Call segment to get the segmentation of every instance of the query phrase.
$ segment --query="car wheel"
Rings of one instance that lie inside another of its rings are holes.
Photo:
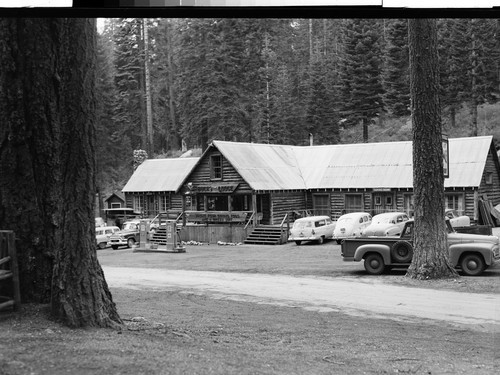
[[[317,242],[319,243],[317,244],[323,244],[324,240],[324,237],[320,236],[322,237],[318,238]]]
[[[391,251],[391,255],[393,260],[398,263],[410,263],[413,255],[413,250],[412,245],[410,242],[406,241],[398,241],[392,246]]]
[[[468,276],[475,276],[480,275],[484,271],[485,267],[485,263],[481,255],[475,254],[467,254],[462,257],[460,264],[463,273]]]
[[[118,246],[117,245],[113,245],[111,246],[113,250],[117,250],[118,248]]]
[[[297,240],[295,241],[296,245],[300,246],[302,242],[303,241]]]
[[[98,248],[101,249],[105,249],[106,246],[106,242],[102,242],[98,244]]]
[[[372,253],[367,255],[364,261],[364,265],[365,269],[369,274],[374,275],[379,275],[383,273],[384,272],[385,266],[383,259],[381,255],[376,253]]]
[[[127,245],[130,249],[135,243],[135,239],[131,238],[130,237],[127,241]]]

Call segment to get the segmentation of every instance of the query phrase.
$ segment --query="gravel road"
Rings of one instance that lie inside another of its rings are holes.
[[[374,279],[363,281],[348,278],[306,277],[299,277],[280,275],[178,270],[103,266],[106,279],[110,288],[148,289],[159,290],[175,290],[198,294],[204,294],[214,298],[296,307],[319,311],[333,311],[360,316],[418,322],[423,322],[461,326],[480,331],[500,332],[500,294],[480,294],[405,287],[385,284]]]

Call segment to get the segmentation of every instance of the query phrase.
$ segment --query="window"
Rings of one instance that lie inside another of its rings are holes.
[[[493,184],[493,173],[491,172],[486,172],[486,176],[485,180],[486,184],[490,185]]]
[[[144,197],[140,195],[136,196],[134,196],[133,201],[133,207],[134,211],[142,213],[144,208]]]
[[[392,202],[392,196],[386,196],[385,200],[386,202],[386,206],[392,206],[393,202],[392,204],[393,200]]]
[[[322,220],[315,222],[315,227],[319,227],[324,226],[326,225],[326,221],[325,220]]]
[[[327,194],[314,194],[313,197],[313,206],[314,214],[317,215],[321,215],[330,216],[331,214],[330,196]]]
[[[210,211],[228,211],[228,197],[226,196],[208,196],[207,199],[207,210]]]
[[[111,203],[111,208],[121,208],[121,203]]]
[[[380,195],[376,195],[378,196],[375,196],[375,205],[379,206],[382,205],[382,197]]]
[[[210,158],[211,175],[211,179],[215,180],[219,180],[222,179],[222,156],[220,155],[212,155]]]
[[[167,211],[169,208],[169,196],[165,195],[161,195],[163,196],[160,196],[160,211],[163,212]]]
[[[251,195],[233,195],[231,203],[233,212],[234,211],[250,211]]]
[[[463,213],[464,211],[464,195],[462,194],[445,194],[445,208],[448,209],[453,209],[459,212],[459,213]]]

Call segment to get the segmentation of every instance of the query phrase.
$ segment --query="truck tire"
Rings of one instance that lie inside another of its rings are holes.
[[[295,242],[297,246],[300,246],[302,242],[303,241],[297,240]]]
[[[324,241],[324,237],[322,236],[318,238],[317,243],[319,244],[323,244]]]
[[[478,276],[484,271],[485,267],[485,263],[481,255],[472,253],[464,255],[460,261],[460,265],[464,274],[468,276]]]
[[[395,263],[410,263],[412,259],[413,255],[413,248],[411,243],[407,241],[396,241],[391,248],[391,256]]]
[[[98,244],[98,248],[102,250],[103,248],[104,250],[107,244],[106,242],[102,242]]]
[[[376,253],[370,253],[365,257],[364,261],[364,265],[365,269],[369,274],[374,275],[379,275],[383,273],[385,269],[385,266],[383,258],[380,254]]]

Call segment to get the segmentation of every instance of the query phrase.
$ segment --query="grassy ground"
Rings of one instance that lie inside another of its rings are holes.
[[[500,372],[499,335],[434,324],[404,322],[349,316],[334,312],[315,312],[297,308],[212,299],[205,296],[182,292],[139,291],[112,288],[113,298],[125,323],[122,330],[94,329],[71,330],[50,320],[46,306],[24,305],[20,313],[0,315],[0,375],[11,374],[255,374],[491,374]],[[130,250],[99,250],[99,261],[105,265],[262,273],[309,274],[336,277],[366,278],[361,264],[340,262],[337,245],[326,243],[320,246],[296,246],[291,244],[273,247],[240,246],[230,247],[188,247],[186,254],[134,253]],[[498,291],[499,269],[495,267],[482,277],[426,283],[426,287],[445,287],[456,290],[481,291],[488,285],[489,292]],[[388,282],[414,286],[405,279],[402,271],[382,277]]]

